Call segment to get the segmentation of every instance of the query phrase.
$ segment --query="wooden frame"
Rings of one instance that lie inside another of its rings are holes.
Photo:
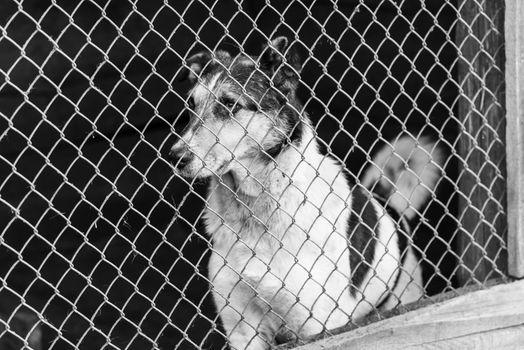
[[[511,283],[498,285],[485,290],[480,290],[383,320],[354,330],[294,348],[298,350],[314,350],[318,349],[331,350],[354,349],[473,349],[481,350],[486,349],[512,348],[524,344],[524,280]]]
[[[507,164],[507,190],[508,234],[507,240],[508,252],[508,273],[512,276],[518,278],[524,278],[524,3],[520,0],[506,0],[506,19],[505,23],[506,41],[506,95],[507,117],[507,140],[506,144]]]
[[[488,278],[499,278],[507,275],[507,257],[505,248],[507,223],[506,209],[506,177],[505,138],[506,129],[504,85],[505,79],[504,64],[505,54],[504,50],[505,44],[503,0],[488,0],[481,2],[474,0],[459,0],[457,5],[458,17],[455,36],[455,44],[458,49],[457,66],[457,81],[459,85],[458,105],[456,118],[460,122],[458,141],[456,147],[458,154],[458,208],[457,217],[460,222],[454,250],[460,257],[457,273],[459,287],[475,281],[485,282]]]

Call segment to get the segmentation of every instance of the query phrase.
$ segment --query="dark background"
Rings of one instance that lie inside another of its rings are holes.
[[[454,81],[456,53],[453,43],[456,9],[447,1],[364,1],[339,1],[336,6],[330,1],[271,1],[271,8],[259,1],[218,1],[144,1],[133,4],[127,0],[63,1],[32,0],[18,4],[6,1],[0,5],[0,24],[5,30],[0,39],[0,282],[0,314],[4,320],[23,309],[44,316],[43,335],[44,349],[150,349],[155,343],[160,349],[222,348],[223,336],[214,330],[217,319],[209,297],[209,286],[204,276],[210,247],[198,222],[204,202],[205,184],[189,184],[173,175],[166,156],[177,129],[185,123],[183,97],[189,86],[174,79],[184,59],[199,50],[220,48],[257,54],[268,36],[286,35],[295,40],[304,62],[300,96],[328,150],[344,161],[350,171],[357,175],[377,142],[394,137],[405,128],[413,133],[432,133],[453,145],[457,129],[452,118],[458,89]],[[429,295],[454,287],[452,252],[447,250],[455,221],[437,203],[429,209],[430,223],[417,231],[417,242],[426,256],[426,279]],[[450,184],[442,183],[439,192],[452,213],[455,202],[448,192]],[[5,347],[19,348],[21,343],[4,333]],[[449,178],[456,176],[450,162]]]

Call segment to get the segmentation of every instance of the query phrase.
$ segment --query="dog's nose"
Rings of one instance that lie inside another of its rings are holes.
[[[176,168],[181,169],[185,167],[189,162],[191,159],[191,155],[184,151],[177,151],[171,150],[169,153],[169,157],[171,162],[175,167]]]

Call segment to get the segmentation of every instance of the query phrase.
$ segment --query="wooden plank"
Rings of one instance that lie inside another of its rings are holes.
[[[344,349],[441,349],[481,349],[516,348],[524,343],[524,280],[496,286],[486,290],[481,290],[394,317],[345,333],[297,347],[296,349],[304,350],[323,349],[327,350]]]
[[[458,141],[459,165],[459,208],[458,217],[460,221],[455,250],[461,257],[460,268],[457,273],[460,285],[465,285],[473,281],[482,283],[488,278],[500,277],[506,273],[507,265],[505,242],[507,223],[505,212],[506,169],[505,160],[504,67],[504,0],[498,0],[459,0],[457,4],[459,11],[455,41],[458,48],[458,74],[459,90],[458,107],[459,133]]]
[[[507,139],[506,148],[508,164],[507,175],[508,229],[508,273],[512,276],[519,278],[524,278],[524,5],[521,0],[507,0],[506,5],[506,22],[505,26],[506,38],[506,95],[507,117]]]

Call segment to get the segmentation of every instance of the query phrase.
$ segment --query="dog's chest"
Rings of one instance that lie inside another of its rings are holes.
[[[268,266],[276,273],[289,274],[290,266],[296,265],[296,259],[301,261],[300,266],[311,272],[320,255],[327,254],[337,260],[346,249],[345,221],[344,204],[341,200],[321,191],[314,191],[308,196],[303,195],[306,191],[291,187],[277,195],[264,192],[257,196],[243,196],[230,190],[225,185],[211,185],[208,197],[208,205],[205,215],[207,232],[213,238],[213,252],[225,258],[231,266],[252,266],[254,270],[266,271]],[[316,196],[318,197],[315,203],[310,200]]]
[[[241,247],[262,253],[278,242],[282,235],[289,227],[294,218],[284,214],[284,209],[281,202],[288,199],[280,198],[280,203],[268,193],[262,193],[256,197],[244,196],[234,192],[225,186],[219,184],[208,196],[208,205],[205,216],[207,232],[212,236],[214,248],[230,249],[234,246]]]

